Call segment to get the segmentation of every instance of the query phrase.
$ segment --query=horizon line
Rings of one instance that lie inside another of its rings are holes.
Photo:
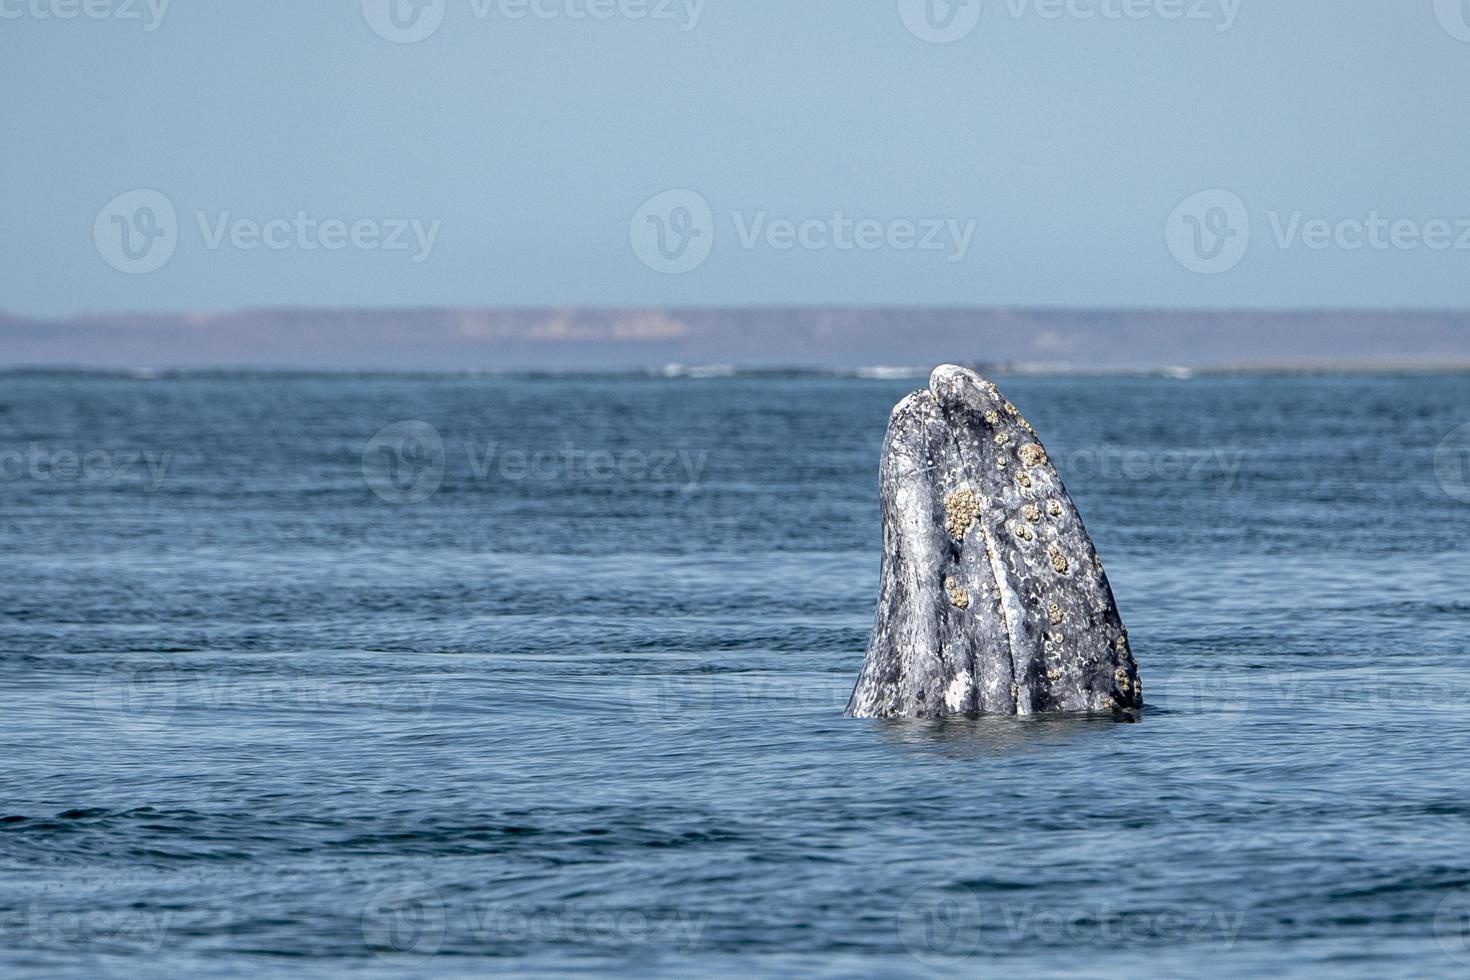
[[[526,304],[436,304],[363,306],[347,304],[274,304],[216,308],[212,310],[144,308],[78,311],[67,314],[35,314],[0,308],[0,318],[60,322],[70,320],[148,316],[209,317],[279,312],[344,312],[382,314],[417,312],[484,311],[526,312],[543,311],[615,312],[620,311],[884,311],[1078,313],[1115,312],[1203,315],[1236,314],[1267,315],[1470,315],[1470,306],[1343,306],[1321,305],[1285,306],[1186,306],[1131,304],[1085,305],[1006,304],[818,303],[803,302],[628,304],[594,302]]]

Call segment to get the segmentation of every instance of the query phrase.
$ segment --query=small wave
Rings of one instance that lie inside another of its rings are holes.
[[[721,378],[732,377],[737,374],[736,366],[728,364],[696,365],[686,365],[675,363],[670,363],[663,366],[658,373],[663,377],[670,378]]]
[[[930,372],[926,369],[917,367],[877,365],[860,367],[853,372],[854,376],[861,379],[878,380],[898,380],[920,378],[926,378]]]

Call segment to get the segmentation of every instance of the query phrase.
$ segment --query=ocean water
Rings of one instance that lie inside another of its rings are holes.
[[[8,976],[541,975],[597,970],[620,975],[1256,975],[1441,976],[1470,971],[1470,454],[1470,381],[1463,375],[998,378],[1044,437],[1105,561],[1144,679],[1147,707],[1136,723],[1104,718],[892,723],[843,720],[876,601],[879,543],[876,466],[889,407],[921,380],[818,377],[491,378],[12,375],[0,381],[0,972]]]

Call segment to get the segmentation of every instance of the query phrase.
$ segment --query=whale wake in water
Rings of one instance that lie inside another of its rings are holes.
[[[1049,712],[1131,711],[1142,706],[1142,685],[1106,575],[1080,517],[1034,430],[992,383],[964,368],[943,364],[932,373],[928,388],[906,396],[893,410],[883,448],[880,476],[884,544],[879,602],[865,661],[845,714],[850,717],[928,718]]]

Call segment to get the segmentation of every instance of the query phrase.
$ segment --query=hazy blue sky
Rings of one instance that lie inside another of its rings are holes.
[[[420,11],[408,0],[172,0],[0,0],[0,76],[6,96],[0,172],[6,233],[0,240],[0,309],[43,316],[107,310],[205,310],[263,305],[737,304],[752,303],[1470,307],[1470,0],[984,0],[983,16],[933,0],[433,0]],[[270,225],[266,248],[242,219]]]

